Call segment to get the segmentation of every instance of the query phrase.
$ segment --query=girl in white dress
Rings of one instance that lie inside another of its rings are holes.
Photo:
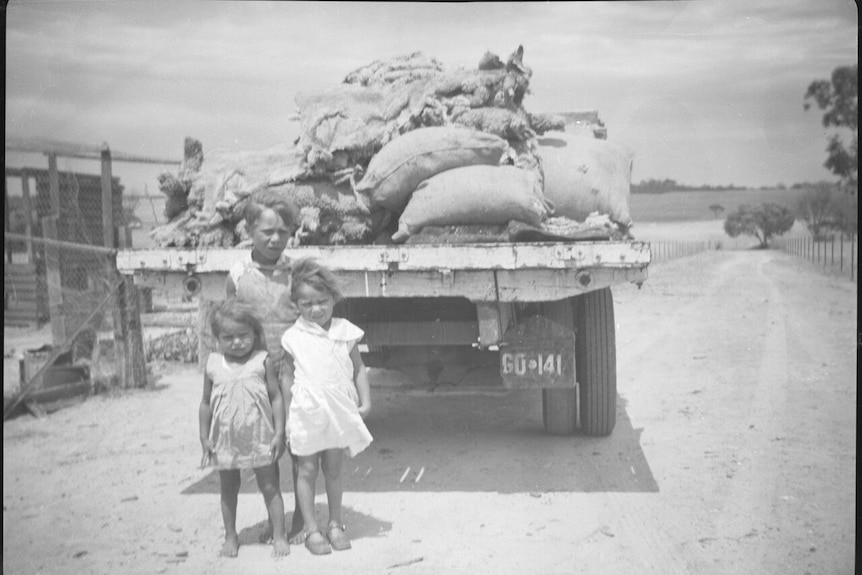
[[[291,451],[299,457],[299,471],[296,489],[307,532],[305,545],[314,554],[323,554],[351,548],[341,516],[342,490],[342,459],[345,448],[352,458],[369,445],[373,439],[363,420],[371,409],[370,388],[367,373],[357,345],[364,332],[346,319],[332,316],[335,303],[342,298],[335,275],[313,259],[306,258],[294,262],[291,272],[291,295],[301,316],[284,334],[281,341],[285,351],[287,377],[292,381],[288,403],[287,435]],[[329,507],[329,520],[325,537],[318,527],[314,513],[315,484],[320,466],[323,472]]]

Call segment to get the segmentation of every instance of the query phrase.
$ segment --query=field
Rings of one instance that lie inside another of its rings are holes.
[[[793,209],[798,198],[805,190],[748,189],[744,190],[714,191],[692,191],[672,192],[661,194],[631,194],[631,215],[636,225],[643,222],[669,222],[713,220],[718,219],[723,221],[727,214],[746,202],[755,205],[767,202],[773,202]],[[708,207],[714,204],[724,206],[725,210],[717,219]]]

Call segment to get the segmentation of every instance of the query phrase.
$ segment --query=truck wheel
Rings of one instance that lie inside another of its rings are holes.
[[[553,435],[573,435],[577,429],[578,418],[577,399],[577,389],[574,387],[562,389],[542,389],[543,426],[546,433]],[[542,303],[541,314],[571,330],[575,330],[573,297],[565,300]]]
[[[606,436],[612,433],[616,420],[616,401],[617,397],[616,378],[615,325],[611,288],[604,288],[575,297],[575,306],[576,348],[575,352],[576,374],[580,392],[579,405],[581,430],[584,434],[590,436]]]

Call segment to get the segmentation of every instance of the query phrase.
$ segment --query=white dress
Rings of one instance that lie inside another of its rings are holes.
[[[301,456],[308,456],[327,449],[346,448],[352,457],[364,450],[373,440],[358,411],[358,396],[353,375],[353,364],[349,355],[351,350],[365,334],[360,328],[343,318],[333,318],[329,329],[325,330],[316,323],[309,322],[300,317],[284,334],[281,341],[285,351],[293,357],[295,365],[291,404],[288,413],[287,429],[291,452]]]

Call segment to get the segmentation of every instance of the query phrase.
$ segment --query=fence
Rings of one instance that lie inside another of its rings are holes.
[[[788,238],[780,238],[773,241],[773,246],[783,250],[799,258],[805,259],[826,270],[836,274],[845,275],[852,281],[858,281],[858,235],[840,235],[818,241],[811,236]]]
[[[703,241],[649,241],[651,253],[651,263],[659,263],[690,256],[707,251],[721,248],[721,242],[709,240]]]
[[[131,247],[131,235],[124,219],[122,185],[112,174],[112,161],[177,163],[113,153],[106,145],[99,147],[48,141],[6,139],[6,151],[43,154],[47,159],[47,167],[6,168],[4,266],[6,270],[4,297],[4,323],[40,323],[50,319],[51,333],[51,350],[38,372],[22,374],[22,386],[14,401],[4,408],[4,419],[19,403],[24,402],[42,385],[41,371],[63,363],[84,363],[90,365],[90,375],[93,385],[118,383],[124,387],[141,386],[146,384],[141,338],[141,324],[138,291],[130,278],[123,278],[117,273],[115,261],[116,248]],[[58,158],[95,160],[94,174],[58,165]]]

